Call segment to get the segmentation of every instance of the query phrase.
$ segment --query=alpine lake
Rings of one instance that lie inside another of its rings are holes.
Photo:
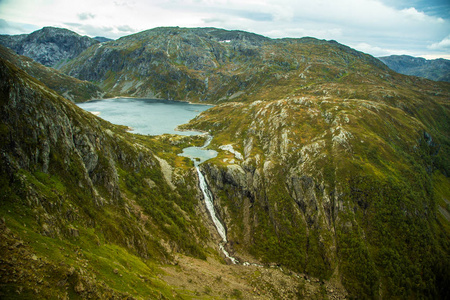
[[[202,132],[190,131],[176,131],[177,126],[187,123],[198,115],[213,106],[202,104],[192,104],[187,102],[168,100],[151,99],[129,98],[112,98],[110,99],[94,100],[82,103],[78,103],[77,105],[87,111],[93,113],[106,120],[114,124],[123,125],[130,127],[132,133],[147,135],[175,134],[184,135],[202,135]],[[186,147],[181,155],[192,159],[197,165],[208,159],[215,157],[218,153],[213,150],[209,150],[204,148],[209,144],[210,138],[208,140],[203,147]]]

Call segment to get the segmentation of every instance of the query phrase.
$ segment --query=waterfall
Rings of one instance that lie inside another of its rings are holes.
[[[216,228],[218,232],[222,239],[222,241],[219,245],[219,247],[226,257],[231,260],[234,265],[240,262],[228,253],[224,247],[227,242],[226,232],[225,228],[221,222],[218,218],[216,214],[213,202],[213,197],[211,192],[208,187],[205,179],[198,166],[196,168],[198,175],[200,184],[200,188],[203,194],[206,206]]]
[[[204,176],[199,169],[199,165],[208,159],[213,158],[217,156],[217,151],[204,149],[208,146],[212,139],[212,136],[208,136],[208,137],[205,143],[202,147],[188,147],[183,149],[183,153],[179,154],[181,156],[187,157],[193,160],[196,169],[198,174],[200,188],[202,192],[207,209],[220,236],[222,240],[219,244],[219,247],[225,256],[227,258],[234,264],[239,264],[240,262],[235,258],[230,255],[225,248],[227,241],[226,231],[225,227],[222,223],[217,216],[214,206],[214,199],[212,194],[207,184],[206,180]],[[241,263],[247,266],[252,265],[257,266],[261,266],[256,264],[245,262]]]

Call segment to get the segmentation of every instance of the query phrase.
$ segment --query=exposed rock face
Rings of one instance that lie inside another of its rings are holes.
[[[350,71],[355,73],[374,67],[382,73],[386,73],[388,68],[372,57],[332,41],[324,41],[311,38],[276,40],[246,32],[221,30],[212,28],[156,28],[103,44],[95,45],[62,68],[64,72],[80,79],[101,82],[101,87],[112,94],[142,97],[155,97],[182,100],[220,102],[229,100],[274,99],[288,95],[303,87],[305,93],[317,93],[315,84],[344,79]],[[367,74],[357,73],[357,80],[367,80]],[[323,88],[318,85],[318,91],[322,93]]]
[[[2,165],[3,171],[12,176],[20,169],[48,173],[51,169],[66,173],[70,166],[81,168],[77,170],[79,178],[72,178],[79,181],[75,184],[82,187],[91,195],[95,203],[102,204],[106,201],[112,203],[116,202],[119,198],[118,178],[115,170],[113,161],[118,160],[120,153],[110,151],[113,141],[109,135],[102,133],[100,120],[92,119],[89,114],[77,109],[38,82],[30,79],[22,72],[12,67],[2,59],[1,69],[4,80],[1,85],[2,99],[1,117],[3,126]],[[95,185],[102,186],[108,193],[108,200],[103,199],[96,190]],[[84,123],[79,121],[84,119]]]
[[[67,29],[51,27],[45,27],[28,35],[22,35],[10,36],[4,35],[0,36],[0,44],[1,44],[12,49],[21,55],[27,56],[44,65],[57,68],[62,66],[69,60],[77,56],[86,49],[91,46],[99,42],[96,40],[85,36],[81,36]]]
[[[105,93],[97,86],[89,82],[77,79],[64,74],[54,69],[42,65],[25,56],[19,56],[9,49],[0,45],[0,57],[9,61],[46,85],[57,92],[62,96],[74,102],[82,102],[88,100],[102,98]]]
[[[115,263],[119,256],[134,260],[147,259],[166,262],[171,261],[171,251],[183,252],[199,257],[205,256],[200,246],[207,237],[198,233],[202,229],[195,212],[199,202],[197,188],[186,188],[195,184],[194,177],[181,174],[166,174],[151,149],[152,142],[144,137],[137,140],[122,127],[115,126],[82,110],[68,100],[63,98],[9,62],[0,57],[0,139],[0,209],[2,218],[1,235],[7,239],[15,240],[14,234],[19,234],[28,241],[28,252],[39,251],[46,256],[46,269],[32,269],[29,273],[33,276],[54,277],[60,284],[40,286],[48,293],[46,298],[56,298],[71,286],[76,293],[97,298],[108,298],[117,292],[106,291],[86,261],[81,260],[77,252],[86,250],[90,258],[103,267],[100,273],[108,269],[104,263]],[[30,284],[39,280],[17,275],[24,265],[16,257],[15,247],[7,247],[2,244],[2,254],[8,257],[7,271],[3,260],[0,270],[2,286],[15,282],[29,293]],[[52,253],[60,253],[55,244],[60,242],[71,249],[62,251],[61,258],[76,255],[64,264],[59,264],[46,254],[49,250],[39,245],[43,244],[50,245]],[[117,256],[112,260],[98,253],[104,251],[109,258],[112,248]],[[69,266],[76,266],[76,271],[64,276]],[[1,296],[15,294],[15,289],[5,294],[2,287]],[[15,226],[15,218],[20,218],[19,227]],[[36,246],[29,233],[39,241]],[[6,228],[4,224],[13,226],[13,230]]]
[[[429,60],[419,57],[415,57],[404,55],[390,55],[392,56],[379,57],[380,60],[393,70],[402,74],[408,75],[412,75],[426,78],[432,80],[439,81],[443,81],[450,82],[450,60],[444,59],[435,59]]]
[[[305,97],[271,101],[257,101],[250,103],[229,103],[214,107],[192,122],[193,128],[208,130],[215,137],[212,141],[220,153],[217,158],[201,166],[215,195],[216,207],[227,226],[229,241],[237,253],[248,253],[266,262],[273,262],[320,277],[329,277],[338,268],[342,281],[352,297],[392,296],[404,292],[392,282],[386,286],[380,282],[393,275],[386,266],[391,259],[379,254],[391,251],[398,253],[404,261],[396,265],[403,270],[402,274],[417,274],[412,270],[419,268],[438,270],[439,259],[425,261],[436,251],[449,248],[439,246],[427,254],[423,253],[420,259],[425,263],[414,266],[418,258],[413,248],[420,247],[420,235],[441,244],[439,229],[433,230],[433,225],[442,222],[435,219],[436,209],[430,210],[434,202],[430,178],[426,179],[430,172],[448,172],[449,165],[438,163],[448,154],[436,152],[437,145],[429,142],[435,139],[428,134],[429,123],[428,114],[433,113],[436,119],[446,120],[450,114],[438,101],[419,93],[402,102],[395,103],[404,110],[383,102],[353,99],[342,100],[329,97]],[[435,137],[440,136],[440,145],[449,139],[448,134],[435,130]],[[437,282],[428,287],[436,293],[440,293],[442,286]],[[409,112],[425,105],[427,109],[413,116]],[[424,290],[412,288],[407,294],[422,294]],[[425,283],[434,276],[419,279]],[[397,280],[407,280],[401,274]],[[409,231],[400,230],[404,225]]]

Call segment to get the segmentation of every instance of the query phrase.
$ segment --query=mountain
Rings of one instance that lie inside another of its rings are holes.
[[[274,299],[279,297],[292,298],[298,295],[320,296],[326,294],[342,297],[346,293],[336,280],[322,281],[307,274],[287,273],[280,268],[259,266],[227,265],[219,255],[217,243],[219,237],[202,203],[195,170],[190,160],[177,156],[184,147],[203,144],[204,138],[169,135],[152,137],[129,134],[124,126],[113,125],[85,111],[63,98],[10,62],[0,57],[0,134],[1,138],[0,195],[0,299],[55,299],[59,298],[134,299],[245,298],[262,297]]]
[[[407,75],[412,75],[426,78],[432,80],[439,81],[443,81],[450,82],[450,60],[439,58],[441,59],[437,59],[429,60],[419,57],[415,57],[404,55],[390,55],[392,56],[379,57],[380,60],[393,70],[399,73]]]
[[[109,38],[97,36],[92,39],[94,39],[101,43],[110,41],[114,40]]]
[[[226,265],[217,244],[220,239],[203,204],[196,171],[188,159],[177,156],[185,146],[202,144],[203,138],[165,135],[154,137],[135,135],[82,111],[8,62],[2,61],[0,90],[1,94],[1,203],[2,252],[7,259],[1,269],[2,287],[8,296],[22,292],[30,294],[36,289],[44,296],[108,298],[128,296],[138,298],[345,298],[419,298],[444,299],[449,297],[450,210],[448,204],[450,197],[450,84],[396,73],[375,58],[335,42],[313,39],[271,39],[251,33],[210,28],[157,28],[88,48],[62,68],[64,72],[81,79],[95,81],[112,95],[149,96],[217,104],[180,128],[202,130],[213,135],[209,146],[219,154],[199,166],[214,200],[214,207],[225,226],[228,252],[237,259],[261,265]]]
[[[173,183],[168,181],[162,173],[164,158],[155,156],[159,144],[169,148],[171,143],[136,137],[125,132],[125,127],[115,126],[84,111],[52,91],[10,63],[0,57],[1,133],[1,198],[0,207],[1,223],[1,280],[0,297],[7,298],[20,294],[22,298],[36,297],[46,299],[77,294],[81,297],[108,298],[127,297],[128,293],[152,298],[156,295],[171,295],[170,288],[157,277],[156,265],[173,261],[172,249],[198,257],[204,257],[205,230],[196,211],[198,195],[190,170],[173,175]],[[181,137],[173,137],[174,142],[185,143]],[[182,186],[178,186],[179,176],[184,177]]]
[[[92,83],[74,78],[64,74],[59,71],[49,67],[44,66],[27,57],[18,55],[11,50],[0,45],[0,57],[11,62],[16,66],[20,68],[33,77],[39,80],[50,88],[56,91],[60,95],[74,102],[82,102],[88,100],[101,98],[106,94],[100,88]]]
[[[240,31],[229,31],[212,28],[157,28],[121,38],[106,44],[94,45],[62,68],[63,72],[80,79],[98,82],[103,89],[115,95],[164,98],[181,100],[219,102],[231,100],[235,101],[265,99],[275,99],[292,94],[295,90],[303,89],[305,93],[324,93],[321,84],[331,81],[347,82],[351,80],[370,81],[366,76],[374,65],[388,73],[388,68],[377,59],[332,41],[324,41],[311,38],[295,39],[271,39],[254,34]],[[372,79],[379,81],[384,79],[378,77]]]
[[[0,44],[13,50],[17,53],[29,57],[46,66],[58,68],[65,64],[69,60],[77,56],[87,48],[100,42],[86,36],[81,36],[74,32],[67,29],[51,27],[45,27],[30,34],[14,35],[0,35]]]

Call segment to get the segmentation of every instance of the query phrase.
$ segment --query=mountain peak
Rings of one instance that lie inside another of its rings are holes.
[[[63,65],[69,60],[77,56],[87,48],[99,42],[87,36],[81,36],[74,32],[67,29],[54,27],[45,27],[36,31],[35,31],[28,35],[10,36],[5,35],[0,37],[0,44],[12,49],[18,54],[27,56],[44,65],[57,68]]]

